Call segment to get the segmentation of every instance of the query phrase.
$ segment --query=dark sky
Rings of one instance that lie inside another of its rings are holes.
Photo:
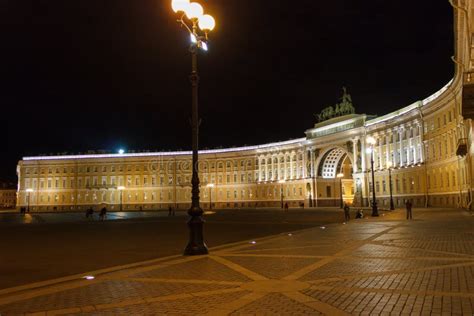
[[[201,55],[199,62],[201,79],[200,111],[203,121],[201,128],[201,147],[238,146],[246,144],[258,144],[301,137],[315,122],[313,114],[338,101],[342,86],[346,85],[353,98],[357,112],[382,115],[432,94],[452,78],[454,68],[450,59],[453,54],[453,12],[447,0],[367,0],[363,1],[345,0],[322,1],[306,0],[200,0],[207,12],[215,16],[218,24],[212,35],[209,52]],[[0,178],[15,178],[15,164],[24,155],[65,152],[78,152],[90,149],[116,150],[121,147],[128,149],[172,150],[190,148],[190,103],[188,35],[176,22],[169,0],[3,0],[0,6],[1,42],[0,122],[5,142],[0,160]]]

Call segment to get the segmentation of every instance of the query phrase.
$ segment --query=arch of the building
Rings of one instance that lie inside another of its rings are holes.
[[[338,146],[332,146],[323,150],[317,159],[315,163],[316,170],[318,177],[321,177],[325,179],[334,179],[338,174],[342,164],[347,159],[349,159],[349,163],[353,166],[353,158],[351,154],[347,150],[342,147]]]
[[[338,146],[331,146],[324,149],[316,160],[315,163],[317,181],[313,184],[317,187],[314,192],[317,199],[317,205],[322,206],[339,206],[341,201],[352,204],[354,197],[354,180],[352,175],[353,165],[353,159],[352,154],[342,147]],[[340,173],[344,174],[344,177],[340,178],[336,176]]]

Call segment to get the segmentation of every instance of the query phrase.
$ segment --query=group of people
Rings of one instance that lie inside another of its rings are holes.
[[[20,209],[20,213],[23,214],[29,213],[29,209],[28,209],[25,207],[21,207]]]
[[[413,219],[412,208],[412,202],[409,200],[405,200],[406,216],[407,220],[411,220]],[[349,221],[350,219],[350,208],[348,204],[346,203],[344,203],[344,207],[343,208],[345,221]],[[359,209],[356,214],[355,218],[357,219],[361,219],[364,218],[363,210],[361,209]]]
[[[107,215],[107,208],[104,206],[100,211],[99,215],[99,219],[102,220],[106,219]],[[93,219],[94,218],[93,213],[94,215],[94,211],[92,207],[91,207],[86,210],[86,218],[91,219]]]
[[[344,203],[344,205],[343,209],[344,213],[345,221],[349,221],[350,219],[350,208],[348,204],[346,203]],[[364,218],[363,211],[362,209],[359,209],[356,213],[355,219],[360,219]]]

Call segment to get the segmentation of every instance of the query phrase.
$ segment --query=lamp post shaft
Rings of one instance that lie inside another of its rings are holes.
[[[340,207],[341,209],[344,208],[343,195],[342,176],[340,179]]]
[[[375,217],[379,216],[378,211],[376,199],[375,190],[375,183],[374,164],[374,157],[373,150],[372,148],[371,155],[371,164],[372,182],[372,216]]]
[[[209,188],[209,209],[212,210],[212,188]]]
[[[203,233],[203,227],[204,221],[202,218],[203,211],[200,206],[199,187],[198,163],[199,159],[198,154],[199,125],[198,106],[198,93],[199,79],[197,63],[198,46],[193,44],[190,49],[192,60],[192,71],[190,76],[190,80],[192,89],[192,117],[191,121],[192,125],[192,194],[192,201],[191,208],[187,211],[190,217],[188,221],[189,233],[189,241],[184,251],[184,255],[200,255],[208,253],[208,249],[204,242]],[[193,30],[195,34],[197,30],[196,21],[193,24]]]
[[[121,190],[120,193],[120,211],[124,210],[123,209],[123,190]]]
[[[280,188],[281,206],[282,210],[284,207],[283,198],[284,200],[283,193],[283,185],[281,185]]]
[[[392,210],[396,209],[394,207],[393,195],[392,190],[392,183],[391,168],[389,168],[389,182],[390,198],[390,210],[394,211]]]
[[[27,211],[29,214],[30,210],[30,193],[28,193],[28,195],[27,202],[28,200],[27,207]]]

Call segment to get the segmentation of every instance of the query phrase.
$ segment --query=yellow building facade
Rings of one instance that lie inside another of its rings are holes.
[[[473,1],[469,0],[454,6],[455,22],[455,55],[453,59],[456,70],[454,78],[433,95],[381,117],[374,117],[358,114],[349,114],[324,120],[305,132],[305,137],[288,141],[254,146],[200,151],[199,175],[201,182],[201,203],[203,207],[227,208],[244,207],[281,207],[282,201],[292,206],[339,206],[341,201],[359,206],[369,206],[374,186],[379,208],[389,208],[391,187],[395,207],[404,205],[404,200],[409,199],[417,206],[463,207],[470,208],[472,200],[473,154],[474,77],[470,76],[474,69],[471,38],[474,27],[467,13],[474,9]],[[18,164],[18,207],[30,205],[31,211],[51,211],[82,210],[105,203],[113,210],[147,210],[171,207],[188,208],[191,200],[191,152],[138,153],[24,157]],[[372,156],[375,181],[372,185]]]

